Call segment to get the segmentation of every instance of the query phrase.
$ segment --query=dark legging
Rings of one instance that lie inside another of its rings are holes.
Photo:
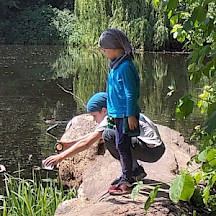
[[[126,146],[127,150],[129,153],[125,156],[126,158],[128,154],[128,158],[124,159],[126,160],[126,168],[128,163],[130,173],[128,173],[130,177],[131,176],[131,172],[132,166],[131,164],[133,160],[140,160],[144,162],[154,163],[155,162],[159,160],[164,153],[165,151],[165,147],[163,143],[159,146],[154,148],[149,148],[145,143],[141,141],[136,137],[132,137],[131,141],[127,142],[129,143],[129,148],[127,144]],[[103,138],[106,147],[114,158],[120,161],[122,168],[123,176],[125,172],[127,177],[127,170],[125,171],[125,165],[122,166],[122,164],[124,161],[122,162],[119,153],[119,146],[117,149],[116,144],[116,135],[115,130],[109,129],[107,128],[103,133]],[[130,148],[130,151],[127,149]]]
[[[123,118],[116,118],[115,120],[115,124],[116,128],[114,132],[115,142],[115,147],[118,153],[122,169],[122,174],[123,172],[122,179],[130,182],[132,181],[132,164],[131,145],[131,137],[130,137],[126,134],[123,133]]]

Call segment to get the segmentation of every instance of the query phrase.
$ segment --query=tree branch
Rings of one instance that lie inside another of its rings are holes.
[[[57,86],[60,88],[65,92],[70,94],[76,98],[80,101],[81,101],[83,106],[86,108],[86,106],[82,99],[75,95],[73,92],[66,89],[64,87],[57,83]]]

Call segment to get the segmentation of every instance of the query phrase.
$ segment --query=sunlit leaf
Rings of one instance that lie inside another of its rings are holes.
[[[179,99],[178,104],[176,110],[176,114],[180,117],[184,117],[184,118],[188,116],[188,115],[192,113],[194,106],[194,101],[192,100],[190,95],[186,95]]]
[[[173,38],[176,39],[178,35],[178,31],[177,31],[173,33]]]
[[[179,30],[178,33],[177,40],[182,43],[185,41],[186,37],[186,32],[183,30]]]
[[[197,172],[194,176],[193,174],[194,181],[195,179],[196,184],[200,184],[199,183],[202,178],[203,177],[201,172]]]
[[[208,186],[204,188],[203,195],[203,201],[206,205],[210,194],[210,186]]]
[[[198,158],[199,161],[202,162],[206,162],[206,157],[208,150],[206,149],[204,150],[203,151],[199,153]]]
[[[159,188],[160,188],[160,185],[157,185],[150,193],[150,194],[146,202],[145,201],[144,209],[147,211],[152,203],[153,203],[156,196]]]
[[[216,180],[216,171],[211,180],[211,186],[213,186],[215,184]]]
[[[169,191],[169,195],[171,200],[176,203],[180,200],[185,201],[189,201],[194,192],[195,188],[194,181],[192,177],[188,174],[184,173],[182,174],[177,176],[173,182],[172,181],[171,186]]]
[[[206,158],[207,160],[212,167],[215,167],[216,165],[216,149],[212,149],[207,153]]]
[[[175,15],[171,17],[170,22],[171,26],[173,26],[178,23],[178,17],[179,16]]]
[[[168,18],[169,20],[172,15],[172,10],[170,10],[167,16],[168,16]]]
[[[153,0],[154,7],[155,5],[157,7],[158,6],[160,1],[158,0]]]
[[[139,194],[140,189],[144,186],[143,182],[139,181],[141,182],[137,182],[137,184],[133,189],[131,194],[131,198],[134,200]]]

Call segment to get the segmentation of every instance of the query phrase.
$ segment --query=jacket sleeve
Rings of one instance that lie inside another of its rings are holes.
[[[124,64],[122,70],[122,77],[124,88],[125,95],[126,99],[126,116],[134,116],[138,114],[139,113],[138,100],[140,92],[140,81],[138,73],[133,63],[132,62],[128,64]]]

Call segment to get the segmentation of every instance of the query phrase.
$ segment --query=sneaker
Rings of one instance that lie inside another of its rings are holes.
[[[115,178],[111,184],[112,186],[115,185],[119,184],[120,180],[121,182],[122,176],[119,176],[121,177],[117,177],[116,180]]]
[[[136,168],[132,173],[132,177],[133,181],[139,181],[146,177],[147,175],[142,166],[140,166]],[[111,185],[115,185],[119,184],[120,180],[121,182],[122,176],[118,177],[111,183]]]
[[[146,177],[147,175],[142,166],[140,166],[136,168],[133,172],[133,176],[132,177],[134,181],[139,181]]]
[[[108,191],[110,195],[118,195],[129,194],[131,193],[133,188],[132,184],[129,184],[131,183],[124,181],[120,181],[122,182],[118,182],[120,183],[116,185],[112,185],[109,189]]]

